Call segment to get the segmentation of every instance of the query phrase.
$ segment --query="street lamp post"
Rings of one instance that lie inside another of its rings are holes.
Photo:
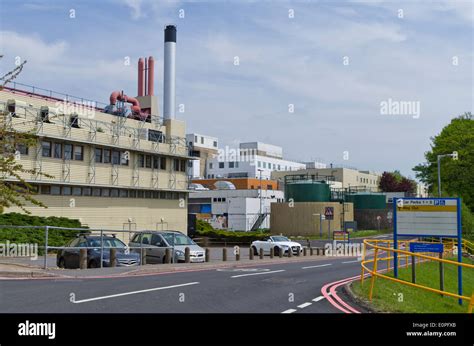
[[[437,155],[437,160],[438,178],[438,197],[441,197],[441,171],[440,162],[443,157],[452,157],[453,160],[458,160],[458,155],[457,151],[453,151],[453,153],[449,154],[445,154]]]
[[[259,180],[260,190],[259,195],[260,199],[259,203],[260,201],[260,209],[259,213],[261,216],[262,212],[262,190],[263,192],[262,187],[262,173],[263,169],[258,169],[258,170],[260,174]]]

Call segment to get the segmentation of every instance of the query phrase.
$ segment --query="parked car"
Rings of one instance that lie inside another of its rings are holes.
[[[148,264],[165,263],[166,261],[166,249],[170,248],[172,254],[174,248],[174,258],[172,262],[185,262],[185,248],[189,246],[190,252],[190,262],[205,262],[205,250],[196,244],[192,239],[180,232],[176,231],[148,231],[135,234],[129,244],[131,251],[140,252],[139,246],[144,246],[148,247],[146,253],[146,259]]]
[[[116,248],[116,266],[135,266],[140,264],[140,258],[139,254],[130,252],[129,251],[125,243],[113,236],[106,235],[108,236],[103,236],[103,261],[102,263],[104,267],[110,267],[110,248]],[[100,267],[101,251],[101,237],[97,235],[81,235],[69,242],[68,247],[87,247],[87,264],[88,268],[96,268]],[[57,255],[57,265],[61,268],[80,268],[79,257],[80,249],[72,248],[67,248],[59,251]]]
[[[296,242],[290,241],[287,237],[281,236],[270,236],[262,240],[259,240],[252,242],[251,247],[255,255],[259,254],[261,248],[264,254],[270,254],[270,249],[273,248],[275,256],[279,256],[280,252],[284,255],[289,253],[288,252],[291,248],[292,254],[296,255],[298,252],[302,253],[302,245]]]

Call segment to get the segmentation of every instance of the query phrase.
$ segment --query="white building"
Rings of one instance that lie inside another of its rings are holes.
[[[206,171],[206,162],[209,157],[217,156],[218,152],[218,139],[215,137],[194,133],[186,134],[186,141],[189,148],[189,155],[196,159],[188,161],[187,175],[188,174],[189,179],[204,178],[207,176]]]
[[[257,221],[262,221],[256,228],[270,228],[270,211],[271,203],[284,201],[284,195],[283,191],[275,190],[247,190],[221,189],[219,190],[212,190],[191,192],[189,196],[188,205],[188,212],[196,214],[202,219],[210,223],[214,228],[221,229],[226,229],[238,231],[250,231]]]
[[[293,171],[307,168],[305,163],[296,162],[283,159],[282,148],[277,146],[272,145],[259,142],[251,142],[247,143],[241,143],[238,150],[226,148],[223,150],[219,150],[218,157],[208,158],[206,170],[206,178],[235,178],[239,177],[260,178],[260,174],[263,179],[270,179],[272,171]]]

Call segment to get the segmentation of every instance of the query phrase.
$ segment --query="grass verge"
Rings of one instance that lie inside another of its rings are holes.
[[[418,288],[406,285],[381,278],[376,278],[372,300],[369,304],[379,311],[390,312],[415,313],[466,313],[468,308],[468,301],[464,301],[462,306],[458,305],[458,300],[455,298],[444,296]],[[435,262],[425,262],[416,265],[416,283],[433,288],[439,288],[439,263]],[[457,293],[457,267],[453,265],[445,264],[444,272],[445,291]],[[463,268],[463,295],[470,297],[474,290],[474,269]],[[352,292],[363,300],[367,302],[370,286],[370,278],[365,280],[362,286],[359,280],[352,284]],[[399,278],[406,281],[411,281],[411,265],[407,268],[399,268]],[[473,259],[463,258],[463,263],[474,264]],[[386,274],[393,277],[393,271]]]

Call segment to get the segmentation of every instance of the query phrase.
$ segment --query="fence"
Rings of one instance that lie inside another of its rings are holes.
[[[464,300],[469,301],[468,312],[472,312],[474,307],[474,291],[471,297],[442,290],[389,276],[384,273],[377,271],[378,261],[387,261],[387,272],[390,267],[390,262],[395,258],[389,254],[397,252],[398,256],[398,265],[400,265],[401,260],[405,258],[405,267],[408,267],[408,259],[410,256],[413,260],[412,266],[416,264],[415,258],[419,258],[419,261],[433,261],[444,264],[448,264],[467,269],[474,269],[474,265],[454,261],[431,256],[425,253],[416,253],[400,249],[404,247],[409,248],[410,240],[404,240],[398,241],[398,249],[393,249],[393,240],[378,240],[364,239],[363,257],[361,264],[361,285],[364,281],[365,272],[371,273],[371,278],[369,294],[369,300],[372,300],[375,281],[377,277],[406,285],[450,297],[457,298],[461,301]],[[453,252],[455,243],[458,251],[462,251],[468,249],[471,244],[470,242],[463,242],[460,246],[454,242],[450,242],[451,247],[447,247],[446,253]],[[367,248],[375,250],[373,259],[366,259]],[[373,263],[372,270],[367,265],[368,263]],[[384,252],[388,255],[385,257],[380,257]],[[385,246],[378,245],[383,243]]]

